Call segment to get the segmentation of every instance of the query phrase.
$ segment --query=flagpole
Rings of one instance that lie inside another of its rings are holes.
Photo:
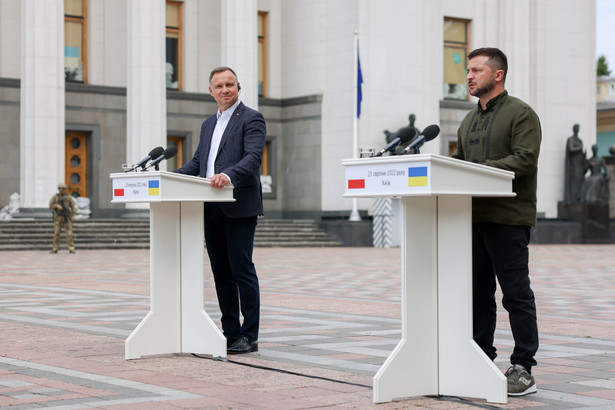
[[[359,154],[358,139],[358,30],[355,28],[354,35],[354,60],[353,66],[354,68],[353,94],[353,158],[358,158]],[[362,221],[358,210],[358,198],[352,198],[352,210],[349,217],[349,221]]]

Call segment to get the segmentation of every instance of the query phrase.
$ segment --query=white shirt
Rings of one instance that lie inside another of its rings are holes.
[[[240,102],[239,99],[233,106],[222,112],[218,108],[217,115],[217,121],[213,132],[207,164],[206,177],[209,178],[215,174],[214,165],[222,137],[232,115]]]

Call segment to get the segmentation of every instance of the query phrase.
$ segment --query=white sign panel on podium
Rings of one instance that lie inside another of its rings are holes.
[[[409,164],[407,162],[395,163],[384,162],[346,168],[347,186],[347,190],[358,190],[363,189],[371,195],[384,195],[389,196],[391,192],[404,192],[418,194],[423,194],[429,192],[431,188],[431,164],[427,161],[423,161]]]
[[[345,166],[346,178],[345,197],[410,196],[439,195],[504,196],[513,196],[512,190],[512,181],[514,174],[508,171],[433,154],[420,154],[344,160],[342,164]]]
[[[113,188],[113,196],[112,203],[137,202],[233,202],[233,187],[229,185],[221,189],[216,189],[211,187],[209,179],[163,171],[154,171],[150,172],[111,173]]]
[[[125,178],[117,178],[113,180],[113,202],[138,202],[156,200],[160,200],[160,188],[161,180],[160,176],[148,176],[146,177],[133,176]]]

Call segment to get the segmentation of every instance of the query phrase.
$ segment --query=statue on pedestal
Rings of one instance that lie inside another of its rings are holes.
[[[408,120],[409,118],[409,123],[408,128],[413,129],[414,131],[414,138],[413,138],[409,141],[396,147],[395,152],[396,155],[400,155],[405,153],[405,148],[418,136],[419,136],[421,131],[415,126],[415,122],[416,118],[415,114],[410,114]]]
[[[605,160],[597,155],[598,147],[595,143],[592,147],[593,156],[586,162],[584,174],[589,170],[590,174],[583,183],[582,196],[583,202],[608,202],[609,196],[608,182],[609,178]]]
[[[582,243],[608,243],[610,239],[609,226],[609,179],[606,160],[598,155],[598,145],[592,145],[593,156],[588,159],[583,148],[583,144],[578,135],[579,125],[575,124],[573,128],[573,135],[569,137],[566,144],[564,200],[558,203],[558,218],[580,222],[581,230],[578,240]],[[590,175],[586,178],[584,177],[590,170]]]
[[[414,125],[416,118],[415,114],[410,114],[408,120],[409,118],[409,124],[407,127],[403,127],[394,132],[391,132],[387,130],[383,130],[387,144],[392,142],[395,138],[400,137],[400,132],[406,132],[406,136],[408,130],[413,129],[413,135],[412,139],[403,142],[398,145],[391,151],[391,155],[402,155],[406,153],[405,148],[420,134],[420,130]]]
[[[566,146],[565,165],[565,178],[564,201],[566,205],[577,203],[582,201],[582,189],[584,178],[586,171],[585,165],[586,159],[586,155],[583,149],[583,143],[578,135],[579,128],[579,124],[574,124],[573,129],[573,135],[568,138]]]
[[[12,193],[9,198],[9,204],[0,210],[0,220],[8,220],[13,219],[13,215],[19,213],[20,203],[20,195],[17,193]]]

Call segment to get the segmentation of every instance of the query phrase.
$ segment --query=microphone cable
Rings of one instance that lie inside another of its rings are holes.
[[[466,405],[482,408],[489,409],[502,409],[501,407],[478,403],[472,402],[471,400],[454,396],[436,395],[426,395],[422,397],[433,398],[442,401],[446,401],[460,403]]]
[[[343,384],[372,389],[372,386],[356,383],[320,376],[280,369],[272,367],[248,363],[231,360],[227,358],[202,356],[194,353],[190,353],[195,357],[203,359],[208,359],[216,361],[221,361],[252,368],[277,372],[279,373],[320,380]]]
[[[204,356],[193,353],[190,354],[193,356],[202,359],[207,359],[215,361],[227,362],[233,364],[257,369],[270,371],[285,374],[331,382],[365,388],[372,390],[372,386],[368,385],[320,376],[280,369],[272,367],[248,363],[231,360],[227,358]],[[440,401],[446,401],[460,403],[471,406],[492,410],[501,408],[496,406],[492,406],[487,404],[476,403],[467,399],[453,396],[437,395],[425,395],[424,397],[436,399]]]

